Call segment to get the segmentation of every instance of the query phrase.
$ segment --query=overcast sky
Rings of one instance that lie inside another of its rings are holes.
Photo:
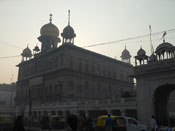
[[[166,41],[167,41],[175,45],[175,31],[168,31],[169,30],[175,29],[175,0],[0,0],[0,70],[0,83],[10,83],[11,81],[16,82],[17,78],[18,69],[16,65],[21,62],[21,57],[7,58],[1,58],[8,56],[15,56],[20,55],[23,49],[27,47],[27,43],[32,50],[36,44],[41,45],[41,44],[37,39],[40,35],[40,30],[43,25],[49,23],[49,14],[53,13],[53,19],[52,23],[56,25],[61,33],[66,25],[67,26],[68,11],[70,8],[71,14],[71,25],[74,29],[77,36],[75,39],[75,45],[82,47],[94,44],[121,40],[144,35],[149,34],[149,25],[152,25],[152,33],[167,31]],[[113,58],[115,57],[120,60],[121,53],[125,46],[130,52],[132,56],[132,61],[141,45],[143,49],[145,49],[148,55],[150,55],[150,47],[149,36],[116,43],[99,46],[85,48],[87,49]],[[162,41],[161,39],[162,33],[152,36],[153,41],[152,42],[155,49]]]

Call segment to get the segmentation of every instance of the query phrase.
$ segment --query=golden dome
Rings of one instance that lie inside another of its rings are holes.
[[[45,35],[54,36],[58,37],[59,35],[59,31],[57,27],[53,24],[52,23],[52,14],[50,14],[50,20],[49,18],[50,22],[47,24],[46,24],[43,26],[42,27],[40,31],[41,36]]]
[[[42,27],[40,31],[40,34],[43,35],[47,35],[54,36],[58,37],[59,35],[59,31],[57,27],[53,24],[51,22],[43,26]]]

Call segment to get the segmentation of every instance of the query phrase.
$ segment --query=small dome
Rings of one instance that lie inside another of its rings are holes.
[[[43,26],[42,27],[40,31],[40,34],[43,35],[47,35],[54,36],[58,37],[59,35],[59,31],[57,27],[53,24],[51,22]]]
[[[127,59],[131,57],[130,53],[125,47],[125,51],[124,49],[121,56],[122,59]]]
[[[156,60],[156,56],[157,55],[153,54],[149,57],[149,61],[156,61],[157,59]]]
[[[60,35],[64,38],[69,39],[76,37],[76,34],[74,33],[74,29],[69,25],[67,26],[63,29],[63,33]]]
[[[173,45],[167,42],[163,42],[165,43],[162,43],[157,47],[155,52],[158,53],[163,53],[163,52],[172,50],[174,47]]]
[[[146,54],[145,50],[141,49],[143,48],[140,48],[137,53],[137,56],[147,55]]]
[[[37,51],[36,52],[40,51],[39,46],[38,48],[37,44],[33,50],[33,51]]]
[[[28,47],[24,49],[21,55],[24,57],[31,57],[32,56],[32,52]]]

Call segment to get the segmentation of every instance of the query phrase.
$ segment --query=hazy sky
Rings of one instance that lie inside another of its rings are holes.
[[[43,25],[49,23],[49,14],[53,13],[53,19],[52,23],[56,25],[59,29],[61,33],[65,26],[67,26],[68,11],[70,8],[71,14],[71,25],[74,29],[77,36],[75,39],[75,45],[82,47],[88,45],[114,41],[149,34],[149,25],[152,25],[152,33],[160,32],[175,29],[175,0],[0,0],[0,70],[0,83],[10,83],[11,81],[15,82],[17,78],[18,69],[16,65],[21,62],[21,57],[7,58],[2,59],[2,57],[20,55],[23,49],[27,47],[27,43],[32,50],[37,43],[40,47],[41,43],[37,39],[40,35],[40,30]],[[102,46],[90,47],[86,49],[114,58],[120,59],[120,55],[126,44],[126,47],[134,57],[141,45],[143,49],[145,49],[148,55],[150,55],[150,46],[149,37],[142,37],[144,38],[135,39],[118,43],[108,44]],[[175,31],[167,32],[166,40],[174,45],[175,45]],[[162,42],[161,38],[162,34],[152,36],[154,49]]]

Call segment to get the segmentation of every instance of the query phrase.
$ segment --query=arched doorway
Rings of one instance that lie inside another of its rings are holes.
[[[156,118],[157,118],[157,123],[160,125],[169,125],[169,118],[168,105],[169,97],[171,93],[175,89],[175,85],[173,84],[166,84],[164,85],[163,85],[159,87],[155,90],[153,99]]]

